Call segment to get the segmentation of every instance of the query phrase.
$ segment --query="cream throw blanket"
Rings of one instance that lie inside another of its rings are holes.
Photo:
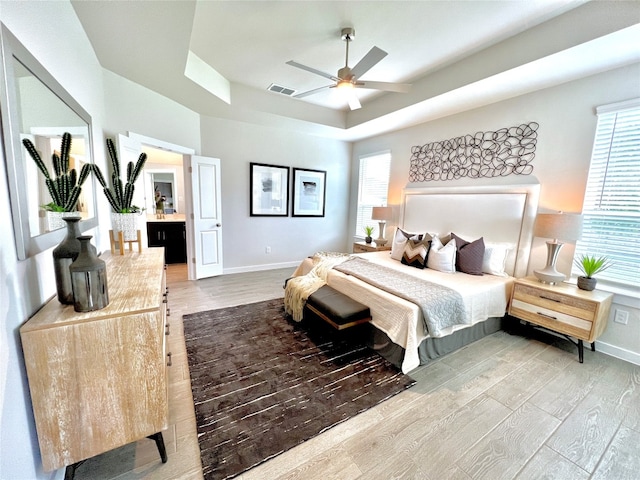
[[[292,316],[295,321],[301,321],[303,317],[303,310],[308,297],[326,283],[327,272],[332,268],[350,258],[349,254],[329,252],[318,252],[312,257],[313,263],[312,269],[305,275],[294,277],[288,280],[285,287],[284,304],[286,313]]]

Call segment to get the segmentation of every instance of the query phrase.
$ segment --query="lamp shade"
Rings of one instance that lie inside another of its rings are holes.
[[[371,218],[374,220],[384,221],[391,220],[393,214],[392,207],[372,207],[372,214]]]
[[[570,242],[579,240],[581,237],[583,220],[582,215],[575,213],[564,213],[560,212],[556,213],[537,214],[534,230],[535,237],[550,238]]]

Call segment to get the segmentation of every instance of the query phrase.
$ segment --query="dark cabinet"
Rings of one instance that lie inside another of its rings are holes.
[[[165,264],[186,263],[186,235],[185,222],[147,222],[148,247],[165,247]]]

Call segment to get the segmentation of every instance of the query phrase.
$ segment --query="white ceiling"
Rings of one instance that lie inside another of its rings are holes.
[[[579,18],[594,24],[594,33],[568,29],[561,39],[543,38],[519,52],[500,51],[500,42],[517,35],[525,43],[527,32],[536,27],[544,34],[541,24],[584,4],[584,0],[398,1],[119,1],[77,1],[71,1],[103,67],[172,99],[199,113],[267,124],[275,122],[316,133],[352,140],[422,121],[433,115],[434,102],[447,103],[447,109],[468,108],[464,98],[496,102],[491,85],[499,85],[497,74],[509,73],[509,82],[526,91],[571,79],[640,60],[639,48],[627,46],[612,59],[610,54],[593,55],[596,38],[618,29],[605,27],[610,20],[597,15],[596,7]],[[349,66],[356,64],[375,44],[389,54],[361,78],[365,80],[413,83],[412,92],[405,94],[357,90],[363,109],[349,113],[346,102],[334,88],[299,100],[266,91],[272,82],[301,92],[329,84],[330,80],[284,64],[291,59],[334,75],[344,65],[345,45],[340,38],[341,27],[355,27],[356,35],[350,47]],[[183,75],[190,51],[225,78],[230,84],[230,106]],[[436,90],[438,70],[465,60],[468,64],[485,59],[470,72],[471,82],[445,80]],[[607,47],[639,37],[636,28],[622,37],[608,38]],[[482,56],[482,51],[493,46],[498,55]],[[484,82],[483,93],[479,98],[473,85]],[[581,53],[574,50],[582,44],[586,46]],[[580,67],[573,65],[577,53]],[[456,101],[451,102],[451,92],[455,92]],[[519,94],[509,91],[501,96]]]

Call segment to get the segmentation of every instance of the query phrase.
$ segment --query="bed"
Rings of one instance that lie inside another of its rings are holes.
[[[533,182],[515,185],[408,188],[403,191],[398,226],[404,237],[397,231],[389,241],[393,244],[393,255],[388,251],[354,254],[355,260],[336,265],[326,272],[325,281],[329,286],[369,306],[372,318],[370,345],[406,373],[431,359],[450,352],[500,329],[502,319],[506,313],[514,277],[526,276],[539,193],[539,184]],[[437,235],[446,245],[452,232],[470,242],[482,237],[486,247],[484,260],[489,262],[492,251],[501,250],[501,267],[485,266],[493,274],[473,275],[461,272],[448,273],[430,268],[419,269],[403,264],[398,258],[398,245],[411,234]],[[404,278],[399,284],[406,286],[424,279],[458,293],[462,299],[465,320],[459,324],[436,328],[428,323],[429,309],[403,297],[401,288],[390,288],[388,292],[373,279],[352,269],[351,264],[362,263],[361,258],[371,263],[378,265],[396,282],[396,272],[401,272]],[[307,258],[301,264],[293,276],[305,275],[314,267],[313,258]]]

